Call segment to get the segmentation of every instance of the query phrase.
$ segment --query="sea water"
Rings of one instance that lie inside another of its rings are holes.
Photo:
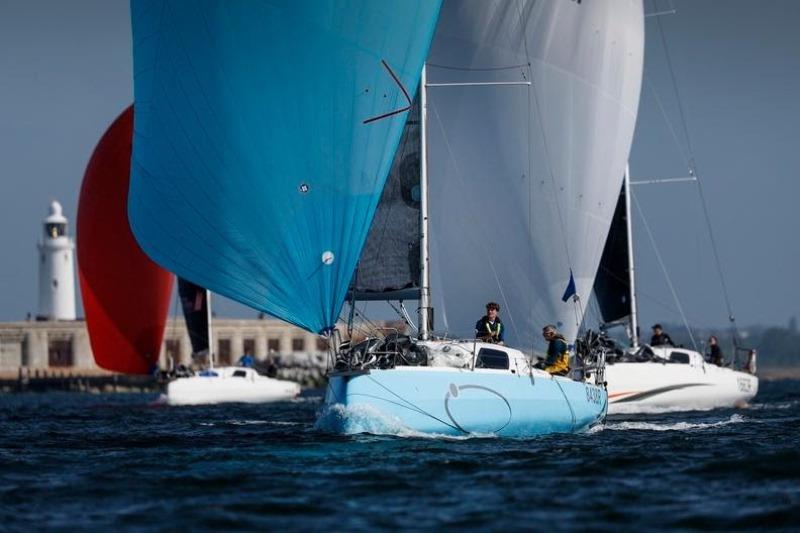
[[[547,529],[617,529],[624,527],[750,529],[768,526],[792,529],[800,526],[800,381],[763,382],[758,396],[749,408],[685,413],[667,413],[609,418],[605,426],[580,435],[558,435],[522,440],[488,437],[430,438],[397,429],[397,435],[336,436],[323,432],[315,424],[322,398],[312,395],[281,404],[171,407],[159,403],[155,395],[88,395],[68,393],[0,395],[0,530],[29,530],[33,527],[107,530],[160,529],[271,529],[330,530],[388,528]]]

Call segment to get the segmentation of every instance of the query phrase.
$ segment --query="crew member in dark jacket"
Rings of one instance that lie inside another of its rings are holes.
[[[721,349],[718,344],[718,340],[716,336],[711,336],[709,339],[709,348],[710,362],[715,365],[720,366],[724,366],[724,357]]]
[[[669,335],[663,331],[661,324],[656,324],[652,326],[653,334],[650,343],[651,346],[674,346],[673,342]]]
[[[475,326],[475,334],[476,338],[488,342],[504,345],[504,327],[498,315],[500,308],[499,304],[490,301],[486,306],[486,315],[479,320]]]

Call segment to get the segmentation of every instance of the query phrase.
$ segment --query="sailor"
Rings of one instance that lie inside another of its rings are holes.
[[[709,348],[710,362],[715,365],[720,366],[724,366],[724,359],[722,351],[718,344],[718,340],[717,337],[712,335],[708,340]]]
[[[674,346],[673,342],[669,335],[663,331],[661,324],[655,324],[652,328],[653,334],[651,338],[650,345],[653,346]]]
[[[246,351],[244,355],[241,356],[238,362],[238,366],[244,367],[253,368],[255,364],[255,358],[251,355],[249,351]]]
[[[559,333],[554,325],[548,325],[543,328],[542,333],[545,340],[548,341],[547,357],[545,361],[545,365],[544,370],[554,375],[566,375],[569,371],[569,351],[568,344],[564,336]]]
[[[499,304],[492,302],[486,303],[486,315],[479,320],[475,326],[475,337],[486,342],[495,343],[500,345],[504,345],[504,327],[498,315],[500,308]]]

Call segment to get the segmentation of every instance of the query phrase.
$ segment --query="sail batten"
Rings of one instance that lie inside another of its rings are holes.
[[[136,128],[129,208],[132,229],[144,251],[155,261],[186,279],[316,333],[335,325],[407,117],[408,95],[414,93],[434,29],[440,3],[423,1],[390,2],[311,0],[281,3],[204,1],[194,4],[132,0],[136,114]]]

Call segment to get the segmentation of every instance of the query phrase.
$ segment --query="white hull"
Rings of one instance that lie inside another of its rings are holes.
[[[715,408],[743,406],[755,396],[758,390],[758,379],[755,375],[705,363],[700,354],[685,349],[653,349],[667,361],[673,353],[687,354],[690,358],[690,363],[664,362],[618,362],[606,366],[605,377],[608,385],[609,403],[608,414],[701,410],[706,410]]]
[[[254,369],[235,367],[214,368],[213,375],[199,375],[175,379],[167,384],[167,404],[172,405],[194,405],[238,402],[243,403],[264,403],[281,401],[291,399],[299,395],[301,388],[297,383],[260,376]]]

